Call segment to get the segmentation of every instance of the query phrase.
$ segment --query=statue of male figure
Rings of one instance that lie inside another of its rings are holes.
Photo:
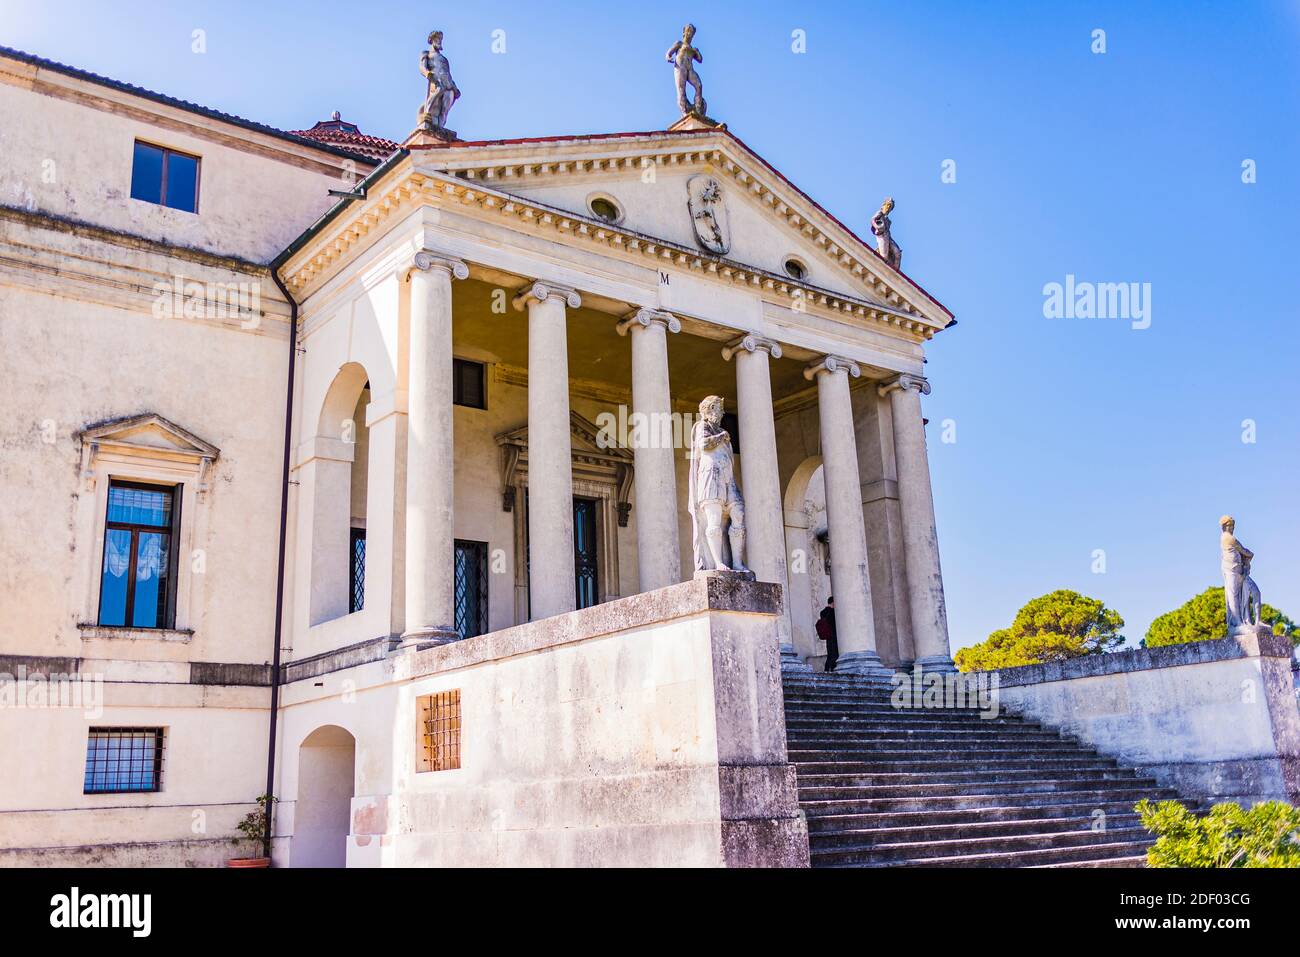
[[[892,237],[890,215],[895,205],[891,197],[885,200],[879,210],[871,219],[871,226],[873,234],[877,236],[877,249],[882,258],[896,269],[901,269],[901,249]]]
[[[683,29],[683,37],[670,48],[666,55],[666,61],[674,64],[678,104],[683,115],[694,114],[703,118],[706,114],[706,105],[702,91],[702,84],[693,64],[697,62],[702,63],[702,54],[691,44],[697,29],[688,23]],[[694,88],[695,98],[694,105],[689,102],[686,91],[688,84]]]
[[[1227,627],[1230,634],[1244,625],[1260,626],[1260,591],[1249,575],[1253,553],[1235,538],[1235,520],[1226,514],[1220,518],[1221,536],[1221,565],[1224,581]]]
[[[451,75],[448,60],[442,53],[443,32],[435,31],[428,35],[429,49],[422,52],[420,59],[420,72],[428,79],[428,93],[419,113],[419,124],[422,129],[433,131],[445,130],[447,117],[452,106],[459,97],[460,92]]]
[[[700,403],[700,416],[692,430],[688,496],[691,512],[695,569],[701,570],[713,569],[748,572],[743,562],[745,546],[744,504],[735,480],[732,443],[729,433],[721,427],[723,400],[717,396],[709,396]]]

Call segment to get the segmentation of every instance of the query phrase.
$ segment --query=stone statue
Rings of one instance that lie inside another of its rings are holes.
[[[723,400],[717,396],[709,396],[700,403],[700,416],[692,429],[688,489],[688,500],[691,513],[695,570],[716,570],[749,573],[743,562],[745,547],[744,504],[735,480],[732,443],[729,433],[721,427]]]
[[[702,54],[691,44],[697,29],[688,23],[683,29],[683,37],[670,48],[666,55],[666,61],[674,64],[678,104],[683,115],[693,114],[702,118],[706,116],[706,104],[702,91],[702,84],[693,64],[697,62],[702,63]],[[687,85],[694,87],[695,99],[693,105],[687,98]]]
[[[901,269],[901,249],[893,239],[891,233],[891,221],[889,216],[895,205],[892,197],[886,199],[878,211],[871,219],[871,226],[873,234],[877,237],[877,250],[883,259],[896,269]]]
[[[450,110],[461,94],[452,77],[448,61],[442,53],[443,32],[435,31],[428,35],[429,49],[422,52],[420,59],[420,71],[428,80],[428,94],[418,114],[418,126],[422,130],[449,138],[455,138],[455,133],[446,128],[446,121]]]
[[[715,178],[706,174],[697,174],[687,181],[688,207],[697,241],[702,248],[719,255],[726,255],[730,249],[728,219],[721,186]]]
[[[1261,602],[1259,589],[1249,576],[1253,553],[1235,538],[1235,520],[1226,514],[1220,518],[1221,536],[1221,564],[1224,580],[1227,626],[1229,635],[1243,628],[1258,628],[1261,624]]]

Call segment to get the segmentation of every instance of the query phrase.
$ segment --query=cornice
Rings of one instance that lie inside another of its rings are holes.
[[[283,271],[289,287],[301,302],[321,277],[332,275],[366,237],[384,224],[425,204],[474,211],[477,215],[503,219],[516,228],[521,226],[562,236],[565,241],[597,246],[635,260],[692,271],[731,284],[742,285],[787,297],[796,311],[812,309],[831,318],[850,318],[914,342],[927,341],[942,328],[907,305],[905,311],[805,283],[758,268],[576,214],[445,173],[422,173],[408,168],[404,176],[395,171],[390,183],[372,186],[371,198],[290,259]]]

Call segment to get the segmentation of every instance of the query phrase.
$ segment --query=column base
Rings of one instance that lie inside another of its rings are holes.
[[[895,673],[893,669],[885,666],[880,657],[875,651],[857,651],[841,653],[838,659],[834,673],[839,674],[850,674],[871,677],[890,677]]]
[[[950,674],[958,672],[952,657],[940,655],[918,657],[907,670],[921,669],[922,673],[929,672]]]
[[[460,640],[459,632],[450,629],[438,628],[431,628],[408,632],[402,634],[400,642],[394,650],[395,653],[403,653],[411,651],[416,651],[449,643]]]
[[[782,673],[795,672],[811,672],[812,670],[809,666],[796,652],[791,644],[780,644],[780,666]]]

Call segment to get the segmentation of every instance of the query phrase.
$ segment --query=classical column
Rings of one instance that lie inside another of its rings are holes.
[[[528,310],[528,493],[529,585],[531,616],[534,621],[576,609],[573,521],[572,470],[566,308],[578,308],[582,300],[572,288],[538,281],[531,284],[514,299],[515,308]]]
[[[951,656],[924,429],[920,396],[931,392],[929,384],[923,377],[902,374],[879,387],[880,395],[889,395],[893,422],[894,444],[902,522],[903,546],[916,665],[931,671],[951,672],[956,670]]]
[[[681,578],[672,416],[667,350],[667,333],[680,331],[680,321],[669,313],[643,308],[617,325],[620,335],[631,335],[632,366],[634,483],[639,580],[640,590],[644,592],[679,583]]]
[[[888,675],[893,672],[883,666],[876,647],[867,555],[849,378],[860,376],[860,368],[852,360],[828,355],[805,369],[805,377],[817,381],[822,458],[829,536],[832,593],[835,603],[836,628],[840,655],[837,670],[851,673]]]
[[[777,620],[782,669],[810,670],[792,647],[784,518],[777,453],[770,374],[770,358],[780,358],[782,354],[779,343],[751,334],[739,337],[723,349],[724,360],[736,359],[739,432],[743,438],[741,461],[745,507],[748,564],[758,580],[781,584],[785,598],[783,615]]]
[[[405,627],[402,646],[409,649],[456,640],[454,605],[454,456],[452,402],[452,277],[465,280],[469,273],[465,262],[423,249],[415,254],[407,277],[411,286],[409,344],[405,561]]]

